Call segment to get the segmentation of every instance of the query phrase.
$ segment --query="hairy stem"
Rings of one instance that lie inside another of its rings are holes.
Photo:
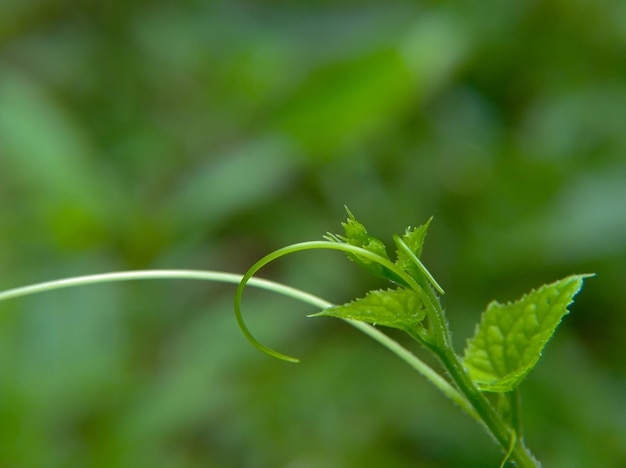
[[[424,280],[430,282],[438,290],[442,289],[434,280],[428,271],[400,238],[396,236],[395,241],[416,264],[420,266],[420,270],[424,275],[422,281],[417,280],[421,288],[415,290],[423,297],[425,306],[431,311],[430,317],[434,317],[434,320],[429,321],[429,329],[432,335],[433,342],[426,341],[417,334],[409,333],[415,339],[424,345],[437,355],[459,389],[470,402],[486,428],[506,453],[510,454],[520,467],[527,468],[540,466],[518,436],[519,415],[517,413],[513,427],[503,420],[499,413],[494,409],[485,396],[477,387],[472,380],[458,355],[454,352],[449,327],[439,300],[434,291],[428,284],[423,284]],[[510,447],[513,439],[513,448]]]
[[[433,351],[438,355],[444,366],[459,389],[471,403],[489,432],[495,439],[505,452],[509,451],[509,446],[511,441],[511,437],[516,437],[513,432],[517,428],[510,428],[508,424],[498,414],[482,392],[478,389],[470,377],[460,359],[453,350],[451,346],[446,348]],[[511,458],[515,460],[518,466],[524,468],[535,468],[541,466],[524,445],[522,440],[518,440],[513,449]]]

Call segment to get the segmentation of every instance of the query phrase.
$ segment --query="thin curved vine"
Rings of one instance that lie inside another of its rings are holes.
[[[166,279],[176,279],[210,281],[233,284],[239,284],[244,277],[243,275],[209,270],[138,270],[87,275],[38,283],[27,286],[10,289],[0,292],[0,302],[45,292],[87,285],[126,281]],[[479,420],[478,416],[465,397],[430,367],[399,343],[370,325],[361,322],[350,320],[344,320],[349,324],[376,341],[393,353],[415,370],[434,384],[439,390],[456,403],[472,417]],[[334,305],[319,297],[296,288],[269,280],[258,278],[248,278],[247,282],[250,286],[262,289],[296,299],[317,308],[324,309]]]

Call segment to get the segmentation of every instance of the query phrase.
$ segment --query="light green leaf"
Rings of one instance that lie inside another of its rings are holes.
[[[341,223],[345,233],[345,236],[336,235],[329,233],[324,238],[334,242],[345,243],[362,248],[383,258],[389,260],[385,245],[381,240],[369,235],[364,225],[358,222],[350,210],[346,207],[348,218],[346,222]],[[387,279],[400,284],[404,284],[404,282],[388,269],[371,259],[348,253],[347,257],[356,264],[371,274],[381,278]]]
[[[371,291],[364,297],[343,305],[325,309],[318,313],[311,315],[311,317],[326,316],[356,320],[378,325],[406,330],[413,329],[425,318],[425,309],[419,295],[413,290],[402,288],[393,290],[381,290]]]
[[[583,279],[590,275],[574,275],[532,291],[514,303],[501,304],[495,301],[489,304],[482,316],[481,322],[477,327],[474,337],[469,340],[463,359],[471,377],[481,390],[493,392],[507,392],[516,388],[534,366],[540,357],[543,349],[554,333],[563,316],[568,313],[567,307],[573,302],[573,298],[582,287]]]
[[[425,224],[415,228],[408,227],[402,237],[402,239],[406,245],[410,248],[417,258],[421,257],[422,250],[427,231],[432,220],[432,216]],[[414,263],[408,255],[402,250],[398,248],[397,253],[397,257],[396,264],[403,269],[409,269],[414,266]]]
[[[440,294],[444,294],[444,291],[434,278],[419,259],[421,255],[424,242],[432,217],[425,224],[415,228],[407,228],[404,235],[400,238],[394,235],[394,241],[397,246],[396,254],[397,258],[395,264],[400,268],[405,271],[420,284],[424,284],[422,279],[431,284]]]

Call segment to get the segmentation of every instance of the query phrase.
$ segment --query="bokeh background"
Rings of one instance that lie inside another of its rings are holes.
[[[129,269],[190,268],[244,272],[257,258],[288,243],[319,239],[327,231],[339,232],[345,204],[382,240],[434,216],[423,259],[448,292],[444,299],[459,353],[488,301],[515,299],[529,289],[573,273],[594,272],[539,364],[522,386],[527,443],[547,467],[626,467],[626,286],[626,3],[618,1],[438,2],[420,1],[135,1],[3,0],[0,4],[0,290],[68,276]],[[304,318],[313,309],[267,293],[247,291],[243,308],[260,340],[303,359],[299,367],[273,360],[249,346],[236,327],[231,306],[234,286],[175,280],[81,287],[0,303],[0,467],[214,467],[218,468],[469,467],[498,466],[502,456],[481,429],[420,377],[385,350],[337,320]],[[317,252],[285,258],[263,271],[263,275],[307,290],[337,303],[382,284],[362,273],[338,254]]]

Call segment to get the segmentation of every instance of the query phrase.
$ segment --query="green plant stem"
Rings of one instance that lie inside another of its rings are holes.
[[[242,277],[236,291],[234,304],[236,319],[245,337],[257,348],[269,355],[288,362],[297,363],[298,359],[286,355],[264,345],[257,340],[247,328],[241,312],[241,303],[244,289],[248,283],[254,280],[254,275],[267,264],[279,258],[296,252],[314,249],[322,249],[337,250],[355,254],[376,261],[395,273],[414,289],[424,295],[422,288],[414,279],[387,259],[359,247],[346,244],[324,241],[310,241],[291,245],[277,250],[265,256],[252,265]],[[476,420],[480,421],[476,412],[466,398],[445,379],[421,360],[377,329],[366,323],[344,319],[348,323],[365,333],[389,349],[425,377],[447,396],[457,403],[466,412]],[[435,304],[429,304],[428,309],[430,313],[436,314],[441,313]],[[316,304],[322,308],[329,308],[332,304],[325,302]],[[418,342],[425,342],[424,337],[419,337]]]
[[[44,282],[0,292],[0,301],[13,299],[39,293],[77,286],[122,281],[159,279],[178,279],[212,281],[236,284],[241,282],[243,275],[213,271],[195,270],[144,270],[96,274]],[[478,415],[466,398],[446,380],[426,364],[397,342],[369,324],[351,320],[344,320],[348,323],[373,339],[392,352],[423,376],[433,383],[436,387],[457,404],[476,420],[480,421]],[[332,307],[333,304],[316,296],[292,287],[260,278],[249,278],[249,285],[281,294],[304,302],[321,309]]]
[[[347,319],[341,319],[353,326],[377,341],[395,354],[416,370],[419,373],[426,378],[445,395],[456,403],[468,414],[478,422],[482,421],[479,415],[469,401],[444,378],[412,353],[391,338],[374,327],[366,323]]]
[[[511,440],[519,435],[517,425],[512,428],[504,421],[471,379],[461,360],[454,350],[445,314],[435,293],[427,284],[420,284],[420,290],[415,290],[423,295],[425,304],[432,314],[428,315],[436,319],[429,321],[430,332],[432,336],[433,342],[425,341],[415,334],[409,333],[415,339],[420,342],[438,356],[443,365],[459,389],[471,404],[479,416],[482,423],[506,453],[510,450]],[[520,467],[527,468],[540,466],[520,439],[515,444],[511,455]],[[415,262],[419,261],[400,239],[396,239],[397,245],[404,250]],[[430,281],[429,277],[425,276],[426,280]]]
[[[505,452],[507,452],[512,438],[514,435],[506,422],[505,423],[484,395],[474,384],[458,356],[450,346],[440,350],[434,350],[442,362],[442,363],[459,389],[471,403],[489,432],[496,440]],[[535,468],[541,466],[524,445],[522,440],[518,440],[512,452],[511,458],[515,460],[518,466],[524,468]]]
[[[406,255],[410,258],[422,274],[425,279],[436,289],[438,293],[444,296],[445,292],[439,284],[434,277],[417,256],[407,245],[400,236],[394,234],[393,238],[395,245],[396,243],[397,248],[403,250]],[[426,287],[426,284],[420,284],[424,287]]]
[[[362,322],[350,320],[345,321],[369,336],[391,351],[425,377],[475,419],[483,423],[505,451],[511,440],[511,431],[486,398],[473,383],[458,356],[454,353],[442,308],[433,291],[429,288],[423,288],[414,283],[410,285],[428,297],[428,307],[437,318],[440,326],[434,326],[436,343],[425,343],[438,356],[459,390],[455,388],[435,371],[401,345],[372,326]],[[306,245],[299,245],[296,250],[286,249],[267,257],[264,262],[259,262],[245,275],[241,275],[212,271],[188,270],[147,270],[97,274],[45,282],[0,292],[0,301],[53,290],[83,285],[120,281],[158,279],[179,279],[213,281],[235,284],[239,283],[238,293],[240,297],[246,283],[256,287],[271,291],[306,302],[316,307],[323,308],[331,307],[332,304],[318,297],[297,289],[279,283],[252,277],[254,273],[269,261],[291,252],[307,248],[333,248],[339,250],[347,250],[362,254],[358,248],[336,248],[337,244],[319,243],[310,243]],[[521,440],[516,443],[511,456],[521,468],[527,468],[539,466]]]
[[[535,467],[540,466],[520,439],[519,426],[519,419],[516,419],[512,428],[505,422],[489,402],[483,393],[479,390],[471,379],[461,360],[454,351],[450,333],[439,299],[431,287],[423,281],[419,281],[421,289],[416,292],[424,294],[425,304],[431,311],[430,316],[436,319],[429,322],[430,331],[434,342],[424,342],[419,335],[408,333],[423,344],[436,354],[460,390],[471,403],[489,432],[500,445],[505,452],[509,452],[512,439],[516,439],[511,455],[520,467]],[[431,283],[438,291],[442,290],[419,260],[397,235],[394,239],[397,246],[403,250],[413,261],[424,275],[424,280]]]
[[[505,453],[509,452],[512,436],[517,438],[511,456],[520,468],[538,468],[540,464],[525,446],[521,437],[517,437],[518,426],[511,428],[496,411],[484,395],[473,382],[461,360],[454,351],[450,333],[445,316],[438,299],[434,295],[433,290],[428,290],[431,304],[435,309],[436,315],[442,319],[437,326],[433,327],[435,343],[443,342],[443,345],[436,345],[429,348],[439,357],[443,365],[458,388],[471,404],[480,418],[487,430],[497,442]]]
[[[286,355],[264,345],[257,340],[248,329],[241,312],[241,304],[243,293],[247,284],[259,270],[269,263],[281,257],[297,252],[318,249],[336,250],[354,254],[372,260],[389,269],[413,289],[423,296],[425,293],[422,288],[411,276],[387,259],[360,247],[346,244],[327,241],[311,241],[294,244],[277,250],[265,256],[252,265],[243,276],[237,288],[235,295],[234,306],[236,319],[244,336],[258,349],[273,357],[293,363],[300,362],[297,358]],[[435,304],[427,304],[427,314],[437,314],[437,309]],[[434,315],[431,320],[439,320]]]
[[[443,379],[432,379],[429,373],[421,372],[425,376],[446,394],[459,403],[466,412],[483,424],[505,453],[512,452],[511,456],[521,468],[531,468],[540,466],[520,439],[516,437],[515,430],[508,425],[491,405],[485,396],[474,384],[460,359],[454,351],[445,314],[427,275],[414,279],[387,259],[359,247],[340,243],[314,241],[296,244],[274,251],[258,261],[244,274],[235,294],[235,311],[238,322],[244,334],[253,345],[270,355],[291,362],[298,362],[296,359],[278,352],[258,342],[246,327],[241,312],[241,298],[246,285],[261,268],[276,259],[295,252],[313,249],[322,249],[339,250],[370,259],[389,269],[420,295],[423,299],[429,323],[430,336],[423,336],[416,331],[408,333],[437,355],[463,396],[461,400],[447,388],[448,382]],[[412,253],[403,242],[398,242],[398,246],[406,251],[411,257]],[[464,402],[468,402],[474,410],[468,410]],[[404,359],[401,354],[395,354]],[[440,376],[433,371],[433,375]]]
[[[510,402],[511,422],[512,427],[516,430],[518,439],[523,437],[522,430],[521,405],[521,394],[517,388],[510,392],[507,392],[506,396],[508,397]]]

